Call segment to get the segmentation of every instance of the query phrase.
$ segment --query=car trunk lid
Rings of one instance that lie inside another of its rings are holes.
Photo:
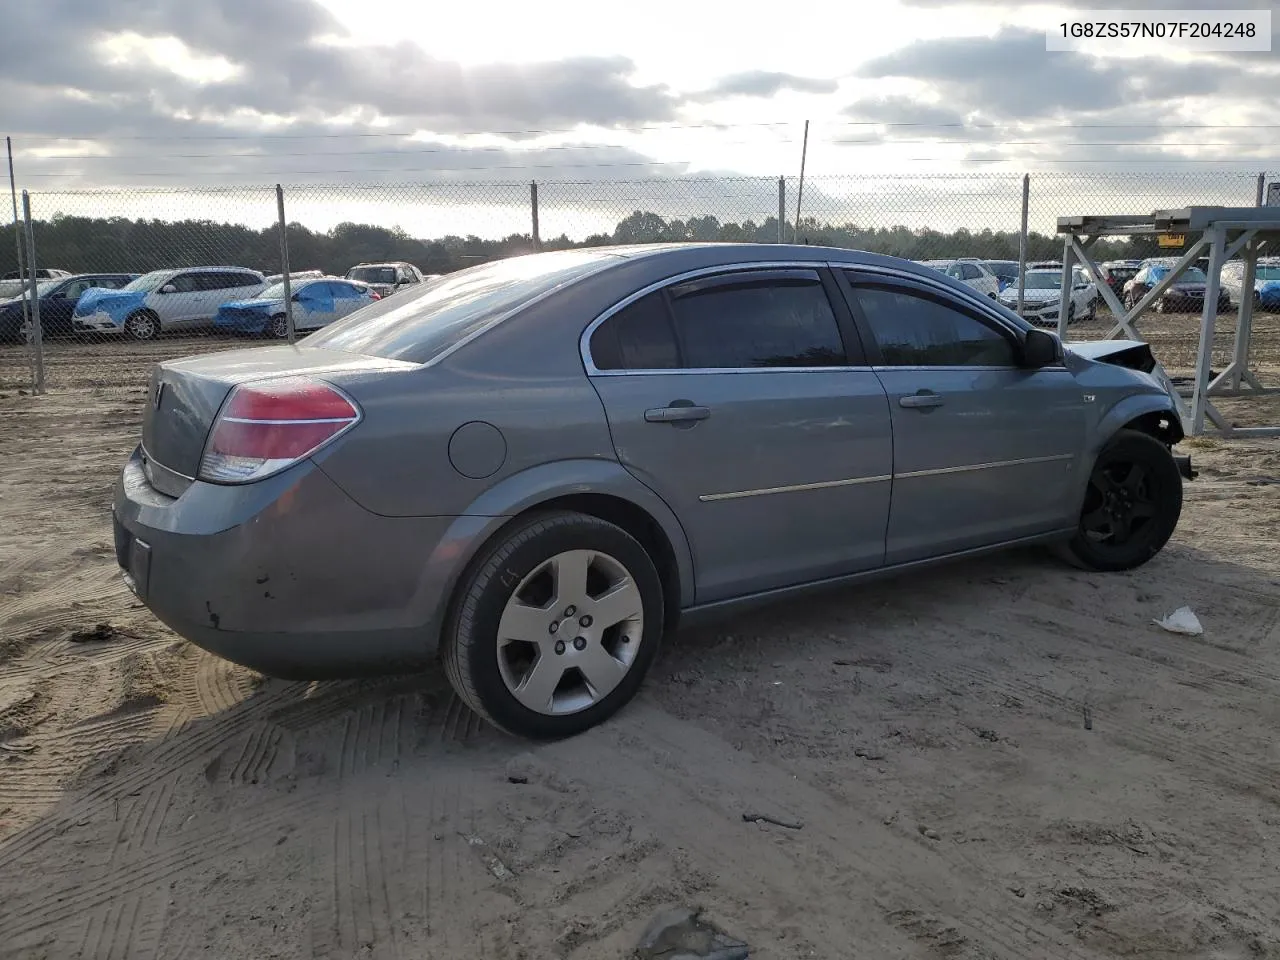
[[[162,363],[155,367],[149,384],[144,415],[142,442],[151,481],[160,491],[177,497],[196,475],[211,426],[231,390],[238,384],[287,376],[313,376],[319,379],[344,378],[350,375],[369,374],[395,369],[416,368],[417,364],[312,348],[284,346],[238,350]]]

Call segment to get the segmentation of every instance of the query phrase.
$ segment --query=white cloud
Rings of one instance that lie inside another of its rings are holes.
[[[240,77],[243,68],[220,55],[200,55],[176,37],[148,37],[129,31],[125,31],[101,38],[96,45],[106,66],[135,69],[141,61],[147,65],[198,85],[223,83]]]

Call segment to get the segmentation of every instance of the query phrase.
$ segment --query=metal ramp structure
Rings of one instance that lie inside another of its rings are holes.
[[[1251,207],[1194,206],[1178,209],[1158,210],[1149,215],[1060,216],[1056,231],[1064,237],[1061,304],[1070,302],[1073,267],[1079,265],[1089,273],[1117,321],[1106,337],[1142,340],[1137,331],[1138,320],[1207,249],[1209,261],[1190,404],[1180,411],[1188,436],[1211,432],[1226,436],[1280,436],[1280,426],[1232,427],[1213,404],[1210,397],[1232,396],[1243,397],[1280,393],[1280,389],[1264,387],[1249,368],[1255,298],[1243,294],[1254,289],[1257,260],[1264,247],[1280,251],[1280,207],[1261,206]],[[1100,238],[1108,236],[1174,236],[1197,236],[1166,275],[1128,310],[1104,280],[1089,251]],[[1223,264],[1237,257],[1243,258],[1244,270],[1232,357],[1226,368],[1211,379],[1211,363]],[[1059,309],[1058,334],[1065,341],[1067,319],[1065,309]]]

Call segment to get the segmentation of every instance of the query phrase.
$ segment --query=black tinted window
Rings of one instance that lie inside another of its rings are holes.
[[[817,280],[743,280],[730,285],[701,285],[700,280],[674,289],[671,303],[685,368],[805,367],[842,365],[847,362],[836,319],[821,283]]]
[[[890,366],[1015,366],[1016,362],[1013,344],[1008,338],[974,317],[932,299],[896,288],[869,286],[855,286],[854,290],[874,338],[880,349],[883,364]]]
[[[968,280],[979,279],[982,275],[981,271],[976,267],[970,264],[961,264],[962,278]]]
[[[173,278],[169,281],[169,285],[172,285],[177,293],[189,293],[208,288],[201,285],[203,275],[193,274],[182,274]]]
[[[590,353],[596,368],[602,370],[627,370],[672,369],[680,366],[677,346],[664,293],[657,291],[643,297],[619,311],[603,323],[592,335],[590,341]]]
[[[233,276],[225,273],[205,272],[194,275],[194,280],[197,290],[206,291],[223,290],[233,285]]]

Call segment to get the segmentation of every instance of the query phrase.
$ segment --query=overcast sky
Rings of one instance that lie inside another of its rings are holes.
[[[1129,169],[1256,170],[1273,166],[1280,123],[1280,57],[1274,54],[1128,57],[1046,52],[1043,29],[1069,9],[1014,0],[961,3],[944,0],[813,0],[798,6],[663,0],[627,5],[567,0],[540,3],[430,4],[401,0],[0,0],[8,42],[0,66],[0,119],[15,142],[19,179],[34,190],[113,184],[324,182],[617,181],[797,173],[803,120],[812,120],[808,172],[816,177],[855,173]],[[1126,9],[1216,6],[1211,1],[1129,0],[1109,5]],[[1278,0],[1232,0],[1235,7],[1276,7]]]

